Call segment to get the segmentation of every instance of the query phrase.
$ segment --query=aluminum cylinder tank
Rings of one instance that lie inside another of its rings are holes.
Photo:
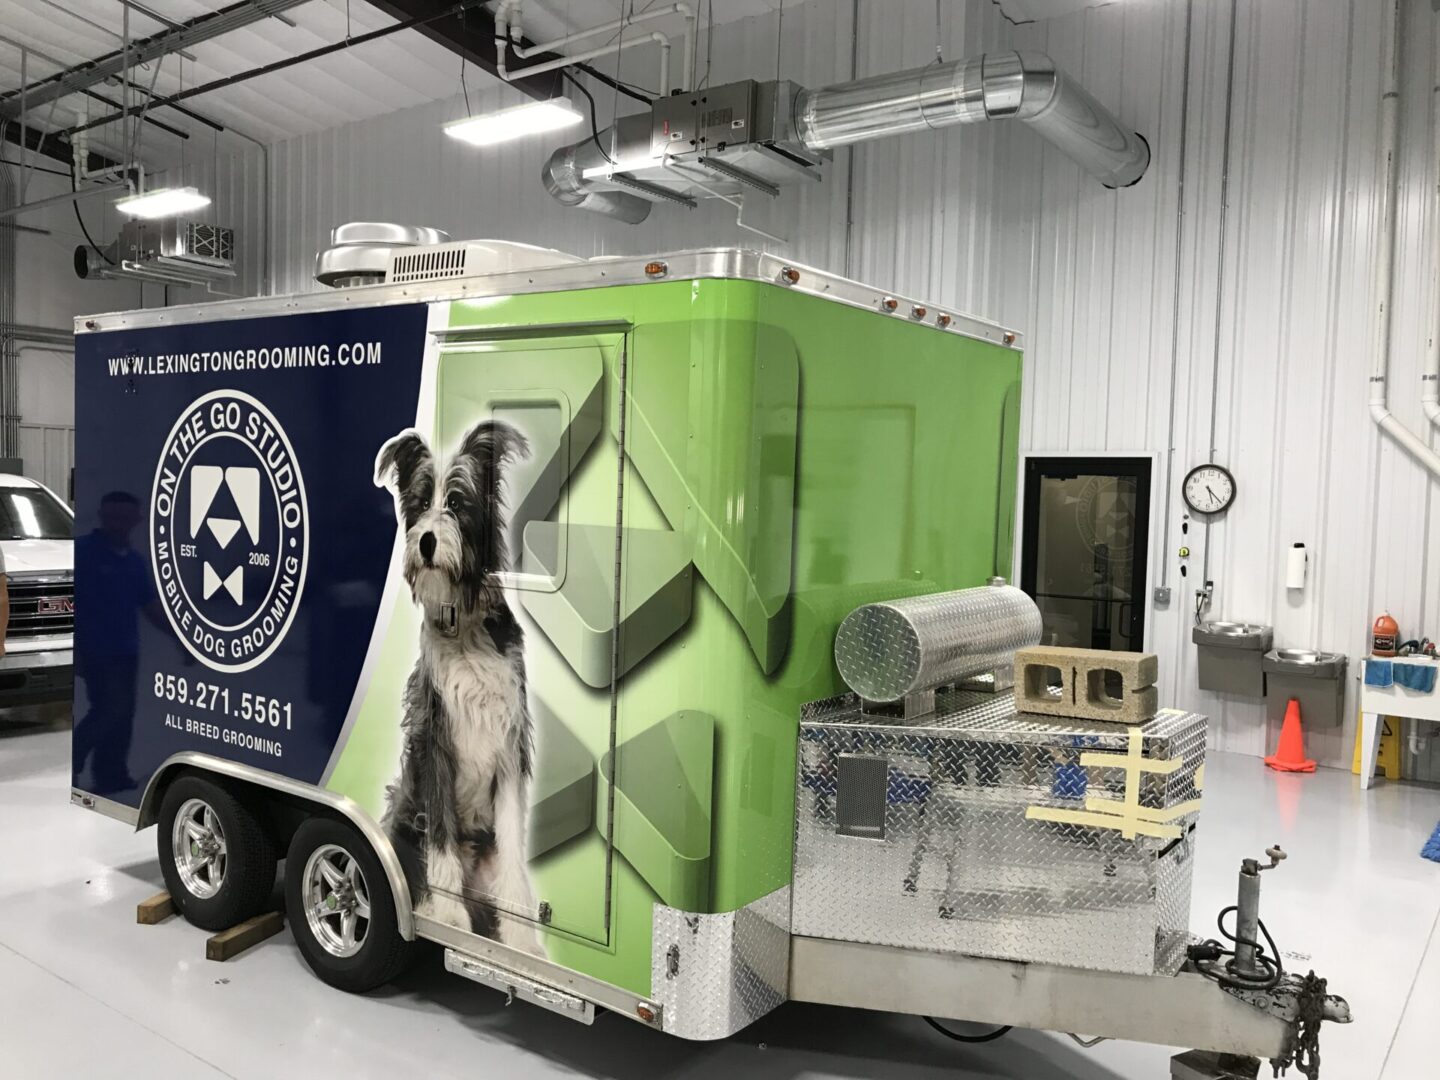
[[[835,661],[846,684],[865,700],[890,702],[1011,664],[1016,651],[1039,643],[1043,626],[1040,613],[1031,597],[1013,586],[1000,584],[863,605],[848,614],[835,637]]]

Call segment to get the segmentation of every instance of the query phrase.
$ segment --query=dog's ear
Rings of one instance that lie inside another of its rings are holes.
[[[528,455],[529,449],[527,440],[515,427],[503,421],[485,420],[473,427],[463,440],[458,453],[473,459],[483,475],[488,475],[496,482],[505,465],[514,460]]]
[[[530,453],[530,445],[517,429],[502,420],[482,420],[470,429],[460,446],[455,458],[469,458],[475,470],[475,479],[480,490],[490,492],[498,503],[505,503],[500,493],[501,476],[509,463]]]
[[[431,464],[431,454],[422,437],[415,431],[406,431],[385,442],[377,457],[374,482],[378,486],[403,490],[409,486],[419,470]]]
[[[382,446],[376,461],[375,480],[376,486],[389,487],[398,495],[398,505],[408,524],[428,507],[433,490],[434,480],[432,455],[423,438],[415,431],[406,431],[388,441]]]

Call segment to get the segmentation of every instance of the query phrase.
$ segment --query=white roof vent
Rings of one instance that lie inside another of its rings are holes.
[[[447,280],[583,262],[581,258],[558,250],[505,240],[471,240],[408,249],[398,248],[388,251],[389,261],[384,280],[390,284]]]
[[[375,284],[384,281],[391,251],[446,244],[450,239],[448,234],[438,229],[378,222],[352,222],[333,228],[331,235],[331,246],[316,255],[315,279],[322,284],[336,288]]]

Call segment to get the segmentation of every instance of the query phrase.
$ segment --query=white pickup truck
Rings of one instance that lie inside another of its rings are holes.
[[[0,658],[0,707],[64,700],[73,695],[74,574],[73,569],[73,513],[64,501],[39,482],[19,475],[0,473],[0,544],[8,586],[10,614],[4,653]]]

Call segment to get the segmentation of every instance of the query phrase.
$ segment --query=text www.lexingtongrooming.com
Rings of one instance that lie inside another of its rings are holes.
[[[382,343],[377,340],[338,344],[334,348],[329,344],[254,348],[111,357],[108,362],[109,375],[121,377],[196,374],[220,372],[368,366],[382,363]]]

